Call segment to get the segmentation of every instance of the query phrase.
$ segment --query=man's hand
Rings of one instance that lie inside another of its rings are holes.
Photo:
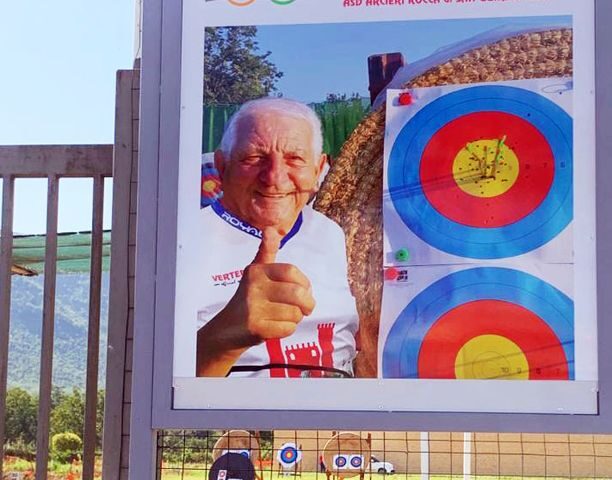
[[[224,309],[208,323],[198,331],[197,348],[197,376],[225,376],[242,353],[250,347],[272,338],[284,338],[293,334],[303,317],[311,314],[315,306],[309,279],[294,265],[275,263],[282,235],[273,228],[264,229],[262,242],[254,260],[245,270],[237,291]]]

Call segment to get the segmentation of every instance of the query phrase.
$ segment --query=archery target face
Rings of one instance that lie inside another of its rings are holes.
[[[277,458],[280,464],[285,468],[293,467],[295,465],[301,460],[301,452],[298,448],[295,443],[290,442],[282,445],[277,454]]]
[[[364,459],[362,455],[351,455],[349,461],[350,467],[354,469],[362,469],[364,464]]]
[[[350,468],[349,457],[349,455],[339,454],[338,455],[334,455],[333,460],[333,469],[338,470]]]
[[[550,242],[571,223],[573,212],[573,121],[566,111],[551,100],[531,90],[508,85],[484,85],[463,88],[441,96],[423,106],[402,125],[387,154],[387,186],[393,207],[406,227],[429,245],[444,252],[461,257],[481,259],[495,259],[513,257],[532,251]],[[389,92],[390,105],[396,99],[398,92]],[[415,106],[393,108],[418,108],[418,100]]]
[[[574,380],[574,302],[557,288],[533,275],[509,268],[483,267],[453,272],[424,287],[405,307],[393,324],[386,338],[382,356],[382,375],[386,378],[476,379],[517,380]]]

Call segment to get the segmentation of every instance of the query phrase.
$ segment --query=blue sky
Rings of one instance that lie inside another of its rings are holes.
[[[407,62],[418,60],[431,54],[439,48],[505,25],[528,26],[554,24],[567,21],[567,17],[528,18],[391,22],[351,24],[268,26],[258,28],[258,38],[261,51],[272,51],[270,58],[285,75],[278,83],[279,90],[285,96],[311,102],[323,101],[327,93],[358,93],[369,98],[368,88],[367,56],[379,53],[402,52]]]
[[[118,69],[131,68],[133,60],[134,8],[132,0],[5,0],[0,3],[0,48],[2,64],[0,79],[0,145],[31,144],[82,144],[113,143],[114,123],[115,73]],[[40,233],[45,229],[46,182],[35,180],[17,180],[14,231],[20,233]],[[80,180],[63,180],[60,185],[60,207],[59,230],[66,231],[90,229],[91,194],[89,185]],[[110,228],[110,217],[106,216],[106,226]]]
[[[0,49],[3,69],[0,78],[0,145],[31,144],[83,144],[112,143],[114,128],[115,71],[132,67],[134,35],[134,0],[6,0],[0,4]],[[426,56],[440,47],[505,24],[507,20],[463,21],[289,26],[260,27],[258,37],[261,49],[273,51],[271,58],[285,74],[279,83],[279,89],[286,96],[308,101],[322,101],[327,93],[358,93],[367,97],[367,57],[374,53],[401,51],[409,62]],[[16,188],[14,232],[19,233],[43,233],[45,228],[46,187],[43,180],[17,180]],[[90,230],[91,181],[65,179],[60,182],[59,231]],[[110,229],[110,201],[107,201],[105,227]],[[533,24],[533,19],[520,19],[514,23]],[[110,181],[105,196],[110,200]]]

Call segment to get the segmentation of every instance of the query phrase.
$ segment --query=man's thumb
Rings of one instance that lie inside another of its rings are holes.
[[[268,264],[275,263],[277,253],[279,249],[282,238],[281,234],[274,228],[269,227],[262,230],[262,240],[258,251],[252,263],[255,264]]]

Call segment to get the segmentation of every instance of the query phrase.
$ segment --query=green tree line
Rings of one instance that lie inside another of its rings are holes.
[[[30,459],[34,457],[36,449],[36,438],[38,407],[38,397],[21,388],[12,388],[7,391],[6,404],[5,431],[6,439],[5,454],[17,456],[23,458]],[[71,391],[56,389],[52,390],[50,425],[50,436],[67,433],[76,435],[82,439],[84,427],[85,395],[83,391],[75,388]],[[99,390],[97,401],[96,426],[96,448],[101,450],[104,404],[104,390]]]

